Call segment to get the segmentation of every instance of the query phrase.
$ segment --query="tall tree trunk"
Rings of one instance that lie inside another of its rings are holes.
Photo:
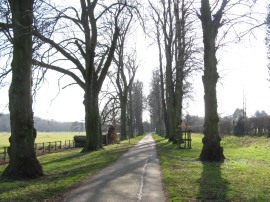
[[[82,152],[94,151],[102,148],[102,135],[100,130],[100,126],[99,105],[98,103],[99,93],[112,61],[116,47],[117,40],[120,31],[117,25],[115,25],[115,31],[113,35],[111,45],[108,50],[106,61],[100,60],[102,61],[101,66],[103,66],[99,73],[98,71],[97,73],[95,61],[97,40],[98,32],[97,23],[97,19],[95,19],[94,12],[95,4],[98,2],[92,3],[91,1],[87,1],[88,6],[86,7],[85,1],[81,1],[84,19],[85,36],[86,46],[86,55],[85,88],[85,95],[84,99],[85,111],[85,116],[86,140],[86,144]],[[89,26],[88,17],[89,17],[91,28]]]
[[[10,114],[11,132],[9,153],[10,159],[9,164],[2,175],[13,178],[35,178],[43,175],[42,168],[36,157],[34,147],[34,143],[36,136],[36,131],[33,122],[32,99],[31,89],[32,83],[32,36],[31,34],[33,18],[33,0],[20,0],[22,1],[9,0],[9,2],[12,14],[13,37],[13,59],[11,64],[12,72],[12,79],[9,91],[9,106]]]
[[[133,90],[133,99],[134,113],[134,117],[136,121],[136,127],[138,134],[139,135],[143,135],[144,132],[142,120],[143,106],[143,96],[142,92],[143,88],[143,83],[139,81],[138,81],[134,83]]]
[[[122,96],[120,103],[121,107],[121,140],[126,140],[127,138],[127,132],[126,128],[127,122],[127,96]],[[127,93],[125,92],[124,92],[125,94]]]
[[[142,116],[141,116],[138,122],[138,135],[143,135],[144,131],[144,129],[142,121]]]
[[[134,137],[134,129],[133,118],[134,114],[133,116],[133,110],[132,95],[132,86],[134,85],[131,85],[129,89],[129,137],[132,138]]]
[[[201,19],[203,31],[204,55],[204,76],[202,77],[204,88],[205,93],[204,97],[205,101],[205,117],[204,130],[203,147],[199,158],[203,161],[223,161],[225,158],[223,154],[223,149],[220,144],[221,139],[219,135],[219,131],[218,127],[219,119],[217,111],[217,106],[216,85],[219,77],[217,72],[217,68],[216,49],[215,42],[220,24],[221,16],[218,20],[218,15],[215,16],[213,21],[210,6],[208,0],[201,0]]]
[[[158,110],[157,108],[158,114],[156,115],[158,115],[157,119],[154,120],[157,120],[155,124],[155,128],[156,128],[158,134],[162,136],[163,136],[163,115],[162,108],[161,93],[159,89],[158,94],[159,92],[157,103],[158,101]],[[160,85],[159,88],[160,90]]]
[[[143,122],[143,84],[141,88],[140,99],[140,103],[141,105],[140,110],[139,125],[138,131],[138,135],[143,135],[144,131]]]
[[[94,90],[90,89],[85,91],[85,98],[84,102],[85,108],[85,118],[86,138],[86,144],[82,152],[86,152],[99,150],[102,146],[100,126],[99,108],[98,101],[98,93],[93,93]]]
[[[172,58],[171,53],[166,53],[167,55],[166,60],[167,58],[166,71],[166,101],[167,115],[167,119],[168,129],[167,127],[168,134],[165,135],[169,138],[169,141],[174,141],[175,137],[175,132],[176,128],[174,126],[175,121],[174,112],[174,94],[172,78]]]
[[[168,6],[167,11],[163,14],[165,20],[165,16],[167,12],[168,13],[166,25],[168,22],[168,29],[167,31],[165,26],[163,26],[163,32],[165,36],[164,40],[165,42],[166,67],[166,76],[165,80],[166,90],[166,96],[167,116],[167,127],[168,134],[165,135],[169,138],[169,141],[174,141],[175,139],[175,130],[176,130],[175,126],[174,105],[174,94],[173,73],[172,67],[173,63],[173,43],[174,37],[173,22],[172,9],[173,11],[172,5],[172,1],[168,1]]]
[[[157,38],[159,54],[159,63],[160,81],[161,99],[162,106],[163,110],[164,123],[165,127],[165,137],[168,138],[169,134],[169,129],[167,109],[165,98],[164,80],[163,66],[162,57],[161,43],[159,31],[158,24],[156,25],[157,31]]]
[[[181,4],[178,0],[174,2],[175,21],[176,32],[175,41],[176,39],[175,46],[175,50],[176,72],[176,77],[175,94],[175,98],[174,102],[175,108],[175,127],[176,127],[182,123],[182,110],[183,96],[184,74],[184,70],[186,65],[185,62],[185,57],[187,57],[186,42],[185,40],[187,36],[186,35],[186,18],[185,5],[184,0],[181,1]],[[179,128],[180,132],[178,143],[182,143],[182,139],[181,128]],[[181,18],[180,16],[181,13]]]

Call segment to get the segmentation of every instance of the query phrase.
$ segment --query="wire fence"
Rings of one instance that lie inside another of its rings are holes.
[[[64,141],[45,142],[41,143],[35,143],[34,147],[36,155],[38,156],[43,155],[49,153],[57,152],[62,151],[68,149],[75,148],[75,144],[74,140],[66,140]],[[0,165],[3,164],[8,163],[9,161],[8,148],[10,147],[0,147]]]

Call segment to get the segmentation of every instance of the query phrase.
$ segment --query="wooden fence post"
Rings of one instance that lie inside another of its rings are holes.
[[[51,151],[51,142],[49,142],[49,154]]]
[[[61,141],[49,142],[38,143],[34,143],[34,147],[36,155],[40,155],[39,151],[40,152],[42,149],[42,153],[45,154],[46,154],[46,143],[50,144],[48,145],[49,149],[48,147],[49,154],[50,153],[54,151],[57,151],[59,147],[60,150],[64,149],[68,149],[75,148],[75,141],[73,140],[63,140],[66,142],[64,143]],[[7,162],[9,158],[8,157],[8,147],[2,147],[4,150],[4,152],[1,152],[1,155],[0,162],[4,161],[2,162],[6,163]],[[53,151],[52,149],[53,145],[55,147]],[[191,145],[191,142],[188,142],[189,145]],[[39,145],[42,145],[42,147],[37,146]],[[190,133],[186,134],[190,136]],[[59,142],[60,145],[58,145],[58,142]]]
[[[191,140],[192,142],[191,137],[191,130],[189,130],[188,133],[188,140],[189,138],[188,144],[188,148],[191,149],[192,148],[191,145]]]

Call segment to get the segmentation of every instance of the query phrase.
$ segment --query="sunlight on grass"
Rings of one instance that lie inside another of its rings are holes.
[[[235,137],[231,136],[223,138],[222,143],[226,159],[224,163],[203,163],[198,160],[202,146],[201,140],[203,135],[197,134],[192,134],[192,150],[177,150],[175,145],[169,143],[167,139],[164,139],[158,135],[154,135],[157,145],[158,151],[161,161],[161,166],[167,191],[169,196],[169,201],[269,201],[270,197],[270,149],[269,151],[270,139],[263,137]]]
[[[74,135],[80,135],[85,135],[85,133],[79,133],[79,134],[76,132],[77,133],[69,132],[38,132],[37,135],[37,139],[36,137],[35,143],[51,142],[58,141],[73,140]],[[0,147],[10,146],[9,145],[9,141],[10,133],[2,132],[0,132]]]
[[[2,179],[0,181],[0,201],[12,201],[16,200],[21,201],[43,201],[47,199],[53,200],[53,199],[58,197],[62,194],[75,186],[80,182],[88,178],[120,157],[125,152],[136,144],[143,136],[132,138],[129,145],[128,140],[123,141],[119,144],[106,146],[104,150],[88,153],[80,153],[81,149],[74,149],[63,152],[49,154],[38,157],[38,158],[41,163],[46,176],[39,179],[26,181],[10,181]],[[0,166],[0,176],[5,167],[6,166]]]

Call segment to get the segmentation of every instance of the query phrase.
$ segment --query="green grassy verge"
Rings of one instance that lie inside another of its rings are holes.
[[[270,139],[263,137],[242,137],[240,138],[231,136],[223,138],[222,143],[226,159],[224,163],[203,163],[198,160],[202,146],[201,140],[203,135],[196,134],[192,136],[192,150],[176,150],[176,145],[171,144],[165,139],[157,135],[153,136],[156,141],[166,188],[169,197],[169,201],[242,201],[270,201]]]
[[[68,151],[57,153],[53,153],[38,157],[38,158],[41,163],[46,176],[35,180],[19,181],[13,181],[5,180],[0,178],[0,201],[43,201],[47,200],[51,201],[55,200],[70,189],[75,187],[80,182],[88,178],[120,157],[125,152],[136,144],[143,136],[139,136],[130,140],[130,144],[127,140],[115,145],[106,146],[104,150],[88,153],[80,153],[81,149],[73,149]],[[6,166],[0,166],[0,176],[4,169]]]

